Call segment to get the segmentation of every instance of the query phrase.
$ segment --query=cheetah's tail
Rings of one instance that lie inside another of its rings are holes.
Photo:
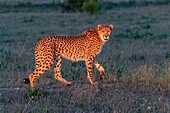
[[[30,82],[29,78],[24,78],[23,81],[24,84],[29,84]]]

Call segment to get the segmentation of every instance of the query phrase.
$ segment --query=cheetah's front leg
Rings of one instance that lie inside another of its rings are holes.
[[[104,72],[104,68],[96,61],[95,60],[94,64],[97,69],[100,73],[100,80],[103,81],[105,73]]]
[[[58,58],[56,66],[54,68],[55,79],[57,79],[57,80],[65,85],[70,85],[72,83],[70,82],[69,82],[63,78],[60,72],[61,62],[61,56],[58,56]]]
[[[92,71],[93,61],[94,60],[90,59],[86,61],[87,75],[88,80],[89,80],[92,85],[95,85],[94,80],[93,82]]]

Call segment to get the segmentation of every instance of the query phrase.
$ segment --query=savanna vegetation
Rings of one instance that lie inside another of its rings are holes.
[[[77,112],[77,113],[84,112],[90,113],[97,112],[130,113],[168,113],[170,110],[170,5],[169,0],[157,0],[143,1],[131,0],[114,2],[107,0],[100,1],[98,0],[91,0],[91,2],[97,1],[93,7],[100,7],[98,8],[88,8],[89,6],[87,1],[76,9],[68,8],[69,4],[54,2],[48,3],[18,2],[13,3],[0,1],[0,112],[5,113],[32,113],[36,112],[40,113]],[[94,79],[99,83],[95,87],[91,86],[87,79],[85,66],[84,62],[73,62],[66,60],[62,60],[62,67],[61,71],[64,78],[73,82],[73,85],[66,87],[54,79],[53,70],[49,70],[38,79],[35,92],[29,90],[30,86],[22,83],[23,78],[27,78],[29,74],[33,71],[35,66],[34,57],[34,48],[37,42],[46,36],[53,35],[78,35],[90,28],[97,27],[98,24],[106,25],[110,24],[114,24],[114,29],[110,39],[104,46],[101,52],[96,59],[105,69],[105,74],[106,72],[104,83],[101,83],[99,79],[99,73],[95,68],[93,72]]]

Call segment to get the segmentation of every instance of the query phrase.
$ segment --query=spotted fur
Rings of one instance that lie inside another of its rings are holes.
[[[97,28],[90,29],[82,33],[81,35],[77,36],[49,36],[44,38],[38,42],[35,48],[35,55],[36,67],[33,73],[30,74],[29,79],[30,80],[24,80],[26,84],[26,82],[30,81],[31,87],[34,87],[37,78],[41,75],[46,71],[50,69],[50,68],[53,64],[57,64],[54,67],[54,75],[55,79],[66,85],[70,85],[71,83],[63,78],[60,72],[62,58],[65,58],[74,61],[85,61],[87,70],[87,77],[91,84],[93,85],[95,84],[93,80],[92,73],[92,68],[94,59],[100,52],[105,42],[108,41],[110,35],[113,28],[112,24],[108,26],[103,26],[99,24]],[[103,80],[104,76],[104,68],[96,61],[94,62],[95,66],[99,71],[101,80]]]

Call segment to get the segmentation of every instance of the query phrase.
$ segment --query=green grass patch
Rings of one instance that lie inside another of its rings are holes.
[[[132,0],[127,0],[129,1],[125,1],[115,2],[107,1],[102,4],[105,6],[103,6],[105,10],[110,10],[114,8],[122,7],[126,8],[131,7],[138,7],[145,6],[160,5],[168,5],[170,2],[169,0],[157,0],[153,1],[155,0],[151,1],[143,0],[144,1]]]
[[[141,39],[145,41],[150,41],[154,39],[155,38],[153,33],[149,31],[142,30],[138,29],[140,30],[136,29],[126,29],[126,30],[121,32],[117,34],[115,34],[116,36],[114,37],[118,38],[122,38],[133,39]]]

